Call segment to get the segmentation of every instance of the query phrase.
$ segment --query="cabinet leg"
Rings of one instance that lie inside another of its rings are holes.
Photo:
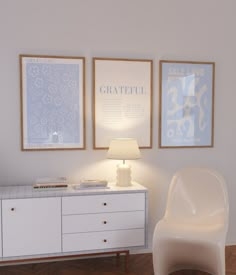
[[[125,273],[126,272],[128,272],[129,260],[129,251],[127,250],[128,251],[116,252],[116,265],[119,266],[120,264],[120,255],[121,253],[125,255],[124,264]]]
[[[125,271],[128,272],[129,266],[129,251],[126,251],[125,255],[126,253],[125,258]]]
[[[120,263],[120,253],[118,253],[120,252],[116,253],[116,266],[118,267]]]

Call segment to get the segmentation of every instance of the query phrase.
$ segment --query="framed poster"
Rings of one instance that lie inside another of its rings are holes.
[[[85,81],[85,57],[79,57],[42,56],[39,55],[20,55],[20,78],[21,100],[21,144],[22,150],[54,150],[77,149],[85,149]]]
[[[153,64],[151,60],[127,59],[93,58],[93,118],[93,149],[107,149],[112,138],[136,138],[140,148],[152,148],[152,68]]]
[[[159,147],[164,148],[209,147],[213,147],[214,112],[214,85],[215,63],[211,62],[199,62],[171,61],[161,60],[159,64],[160,78],[160,94]]]

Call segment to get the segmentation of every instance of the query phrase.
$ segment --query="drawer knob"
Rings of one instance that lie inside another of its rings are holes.
[[[105,243],[108,241],[105,239],[102,241]]]
[[[103,221],[103,224],[107,224],[107,221]]]
[[[105,206],[108,204],[105,202],[102,204]]]
[[[13,207],[12,206],[11,211],[15,211],[15,208]]]

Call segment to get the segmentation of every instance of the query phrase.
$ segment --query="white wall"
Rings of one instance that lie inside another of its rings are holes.
[[[21,184],[30,184],[38,177],[77,174],[82,177],[102,177],[112,180],[115,175],[115,161],[105,159],[106,151],[92,149],[92,123],[91,119],[92,101],[92,57],[148,58],[154,60],[153,133],[153,149],[142,150],[142,159],[131,163],[133,167],[133,177],[149,189],[149,233],[150,248],[154,225],[162,215],[165,207],[166,194],[171,177],[176,170],[187,165],[201,165],[216,168],[226,177],[230,199],[230,224],[227,242],[231,244],[236,243],[236,203],[234,199],[236,193],[235,178],[235,136],[236,132],[235,119],[235,100],[236,42],[235,31],[236,19],[235,14],[236,0],[197,0],[118,0],[42,0],[38,1],[26,0],[0,0],[0,134],[0,185]],[[18,54],[74,55],[73,56],[86,56],[86,119],[87,151],[21,152],[20,147],[20,103]],[[215,100],[215,148],[203,149],[158,149],[158,63],[160,59],[195,61],[216,61]]]

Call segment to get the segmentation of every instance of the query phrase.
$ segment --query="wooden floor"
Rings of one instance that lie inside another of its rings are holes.
[[[140,254],[136,255],[129,255],[129,270],[127,273],[125,270],[125,259],[122,255],[117,263],[116,257],[107,257],[88,259],[81,259],[43,263],[26,264],[20,265],[4,266],[0,267],[0,275],[69,275],[120,275],[124,274],[129,275],[153,275],[152,256],[151,254]],[[226,275],[236,275],[236,246],[228,246],[226,249]],[[177,272],[171,274],[173,275],[207,275],[207,273],[196,271],[181,271]]]

